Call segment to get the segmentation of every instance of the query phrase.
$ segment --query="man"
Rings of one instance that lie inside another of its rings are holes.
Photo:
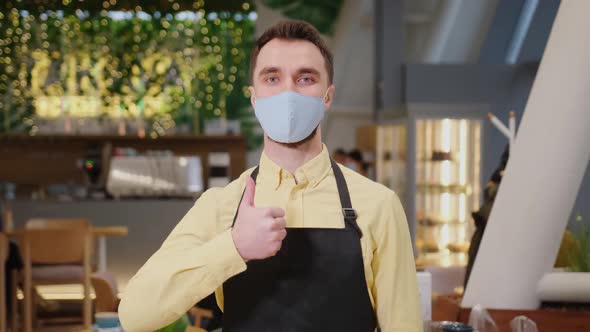
[[[251,58],[251,102],[264,133],[264,150],[258,167],[248,170],[225,188],[212,188],[205,192],[155,253],[129,283],[119,309],[122,326],[129,332],[154,330],[174,321],[198,301],[215,291],[218,304],[224,312],[223,331],[342,331],[360,332],[373,330],[409,332],[422,331],[414,262],[406,219],[398,197],[390,190],[332,161],[326,148],[322,143],[320,121],[333,100],[333,58],[316,30],[308,24],[300,21],[286,21],[273,26],[258,39]]]

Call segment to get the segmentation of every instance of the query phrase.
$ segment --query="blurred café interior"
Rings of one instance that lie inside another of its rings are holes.
[[[509,327],[513,321],[537,326],[539,331],[590,331],[590,110],[588,106],[590,83],[590,49],[588,41],[590,2],[578,0],[223,0],[4,0],[0,6],[0,262],[0,331],[94,331],[102,313],[113,313],[128,281],[159,246],[204,190],[226,185],[258,162],[264,139],[249,100],[249,58],[255,39],[267,28],[285,18],[309,21],[321,32],[335,56],[335,102],[322,121],[322,139],[336,161],[395,191],[404,205],[413,242],[424,321],[455,321],[469,324],[482,319],[479,331],[537,331]],[[189,314],[188,330],[209,331],[218,328],[218,311],[214,302],[197,306]]]

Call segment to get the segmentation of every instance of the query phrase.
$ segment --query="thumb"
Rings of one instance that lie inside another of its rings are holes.
[[[253,179],[249,176],[248,176],[246,180],[246,185],[241,205],[246,206],[254,207],[254,205],[255,189],[256,185]]]

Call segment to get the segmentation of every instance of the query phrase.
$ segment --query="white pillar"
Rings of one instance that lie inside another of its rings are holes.
[[[580,0],[562,1],[552,29],[540,67],[527,104],[517,138],[487,226],[463,301],[462,307],[471,307],[478,303],[489,308],[512,309],[533,309],[538,307],[539,301],[536,292],[537,284],[544,274],[551,271],[559,248],[561,238],[566,226],[590,156],[590,45],[587,34],[590,29],[590,1]]]

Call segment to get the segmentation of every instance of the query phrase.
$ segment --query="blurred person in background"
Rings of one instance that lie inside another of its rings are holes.
[[[362,152],[357,149],[354,149],[347,154],[347,157],[345,165],[349,168],[364,176],[367,176],[367,165],[364,160],[362,153]]]
[[[334,161],[338,163],[343,165],[347,162],[348,156],[348,155],[344,149],[340,148],[339,148],[335,150],[332,157]]]

